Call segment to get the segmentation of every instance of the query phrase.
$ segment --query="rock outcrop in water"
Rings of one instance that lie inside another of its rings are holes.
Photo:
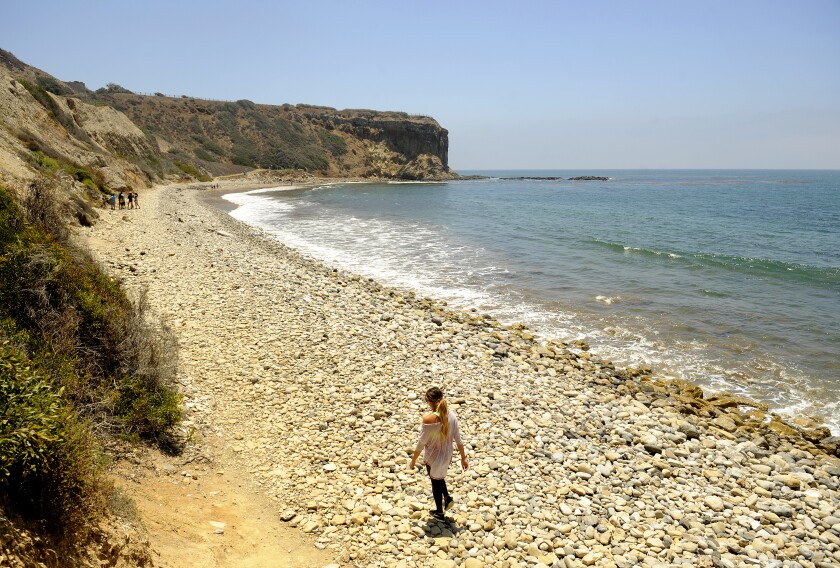
[[[566,179],[569,181],[606,181],[610,179],[609,177],[597,176],[581,176],[566,178],[555,176],[519,176],[515,177],[503,177],[498,179],[516,181],[558,181]]]

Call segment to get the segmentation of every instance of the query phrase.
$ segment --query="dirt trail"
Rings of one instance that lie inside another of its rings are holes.
[[[112,471],[115,483],[135,501],[139,516],[148,532],[156,563],[163,568],[212,567],[224,568],[275,567],[307,567],[320,568],[331,563],[328,553],[315,548],[312,541],[296,529],[286,527],[278,517],[277,505],[272,506],[265,496],[251,490],[247,474],[237,469],[233,456],[219,455],[211,462],[202,457],[190,463],[184,463],[192,458],[166,456],[152,450],[144,450],[129,455],[117,463]],[[202,454],[224,451],[205,442],[202,446]]]
[[[316,548],[314,538],[284,523],[278,515],[285,505],[272,500],[254,484],[253,476],[234,452],[228,450],[228,440],[199,428],[192,431],[189,442],[182,456],[171,457],[150,449],[134,448],[119,456],[110,469],[115,484],[136,503],[136,512],[126,503],[125,516],[138,517],[147,530],[156,565],[165,568],[232,568],[271,567],[320,568],[334,564],[330,552]],[[100,259],[110,259],[123,250],[127,235],[111,229],[131,230],[121,212],[106,212],[96,231],[84,233],[85,241]],[[153,189],[142,194],[151,212],[155,197]],[[191,355],[182,349],[182,357]],[[191,430],[188,421],[183,429]],[[135,222],[143,218],[136,214]]]

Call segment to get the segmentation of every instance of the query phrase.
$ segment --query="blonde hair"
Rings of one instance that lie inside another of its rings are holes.
[[[427,402],[433,405],[435,410],[438,414],[441,421],[441,428],[440,433],[442,438],[447,438],[449,430],[448,405],[440,388],[436,387],[433,387],[428,389],[425,396]]]

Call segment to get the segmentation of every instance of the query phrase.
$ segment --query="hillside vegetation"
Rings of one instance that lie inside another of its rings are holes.
[[[71,558],[112,504],[122,499],[100,475],[104,456],[100,442],[115,439],[148,440],[170,450],[177,449],[172,438],[172,427],[180,420],[179,397],[174,387],[177,354],[172,334],[148,319],[143,303],[130,301],[118,282],[105,275],[86,252],[72,243],[52,180],[47,176],[31,185],[22,199],[0,186],[0,517],[10,518],[38,533],[48,549],[58,550]],[[16,544],[7,537],[0,541],[0,550]]]
[[[175,160],[184,160],[216,175],[238,171],[242,168],[298,169],[330,176],[377,177],[415,179],[451,176],[446,167],[448,141],[446,131],[429,117],[411,117],[405,113],[341,110],[305,105],[264,105],[245,100],[234,102],[208,101],[190,98],[150,97],[118,92],[92,95],[122,112],[138,125]],[[426,160],[434,165],[425,167]]]

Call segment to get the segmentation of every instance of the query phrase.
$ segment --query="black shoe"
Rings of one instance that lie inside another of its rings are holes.
[[[443,512],[440,512],[436,510],[431,510],[430,513],[433,517],[439,520],[445,520],[445,516]]]
[[[453,506],[454,500],[453,498],[449,497],[445,500],[444,506],[444,510],[448,510]]]

